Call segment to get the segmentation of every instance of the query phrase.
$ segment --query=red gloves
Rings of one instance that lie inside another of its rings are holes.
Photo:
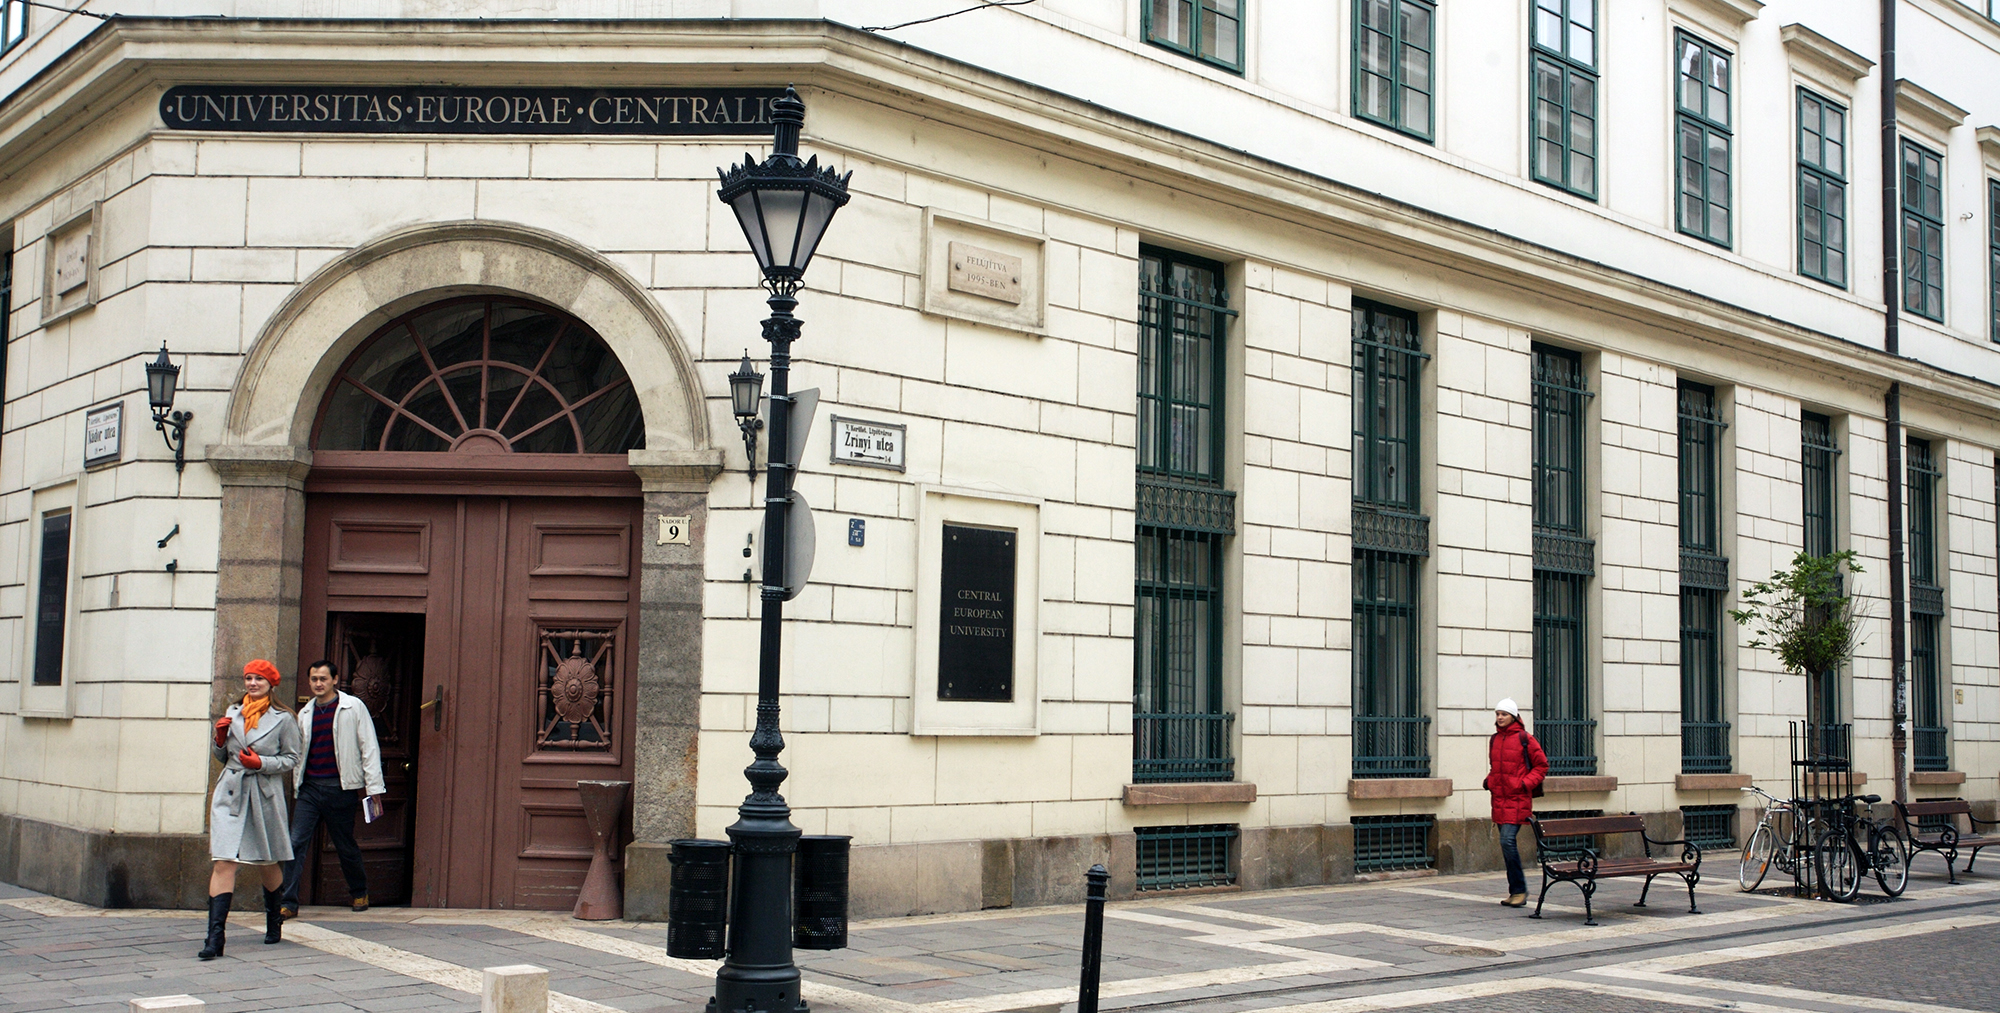
[[[232,719],[226,716],[216,720],[215,727],[215,743],[218,748],[225,745],[232,725]]]
[[[246,768],[252,770],[260,770],[263,765],[261,757],[251,749],[245,748],[238,755],[239,762]]]

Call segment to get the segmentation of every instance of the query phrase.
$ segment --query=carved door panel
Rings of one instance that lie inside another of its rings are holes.
[[[631,780],[635,700],[639,502],[625,499],[514,498],[511,502],[504,645],[507,706],[500,710],[499,736],[517,759],[496,802],[504,814],[495,829],[495,904],[509,907],[566,909],[573,906],[591,855],[591,839],[576,788],[577,780]]]
[[[382,817],[371,824],[357,814],[354,830],[366,870],[372,904],[403,905],[410,901],[412,844],[414,832],[419,695],[422,683],[425,616],[414,614],[374,613],[336,613],[329,616],[328,657],[339,667],[341,689],[359,698],[369,710],[380,747],[385,792]],[[331,841],[323,827],[313,850],[317,871],[307,879],[312,890],[308,903],[340,904],[351,900]]]

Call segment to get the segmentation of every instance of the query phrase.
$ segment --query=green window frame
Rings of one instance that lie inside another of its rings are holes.
[[[1906,456],[1908,475],[1908,514],[1907,519],[1909,554],[1908,569],[1910,584],[1933,588],[1941,587],[1936,538],[1937,484],[1942,475],[1937,466],[1931,441],[1912,437],[1908,440]]]
[[[1233,314],[1227,305],[1221,264],[1148,247],[1140,250],[1140,330],[1138,398],[1137,466],[1141,473],[1209,483],[1220,483],[1224,419],[1221,377],[1223,373],[1227,321]]]
[[[2000,179],[1988,179],[1989,217],[1989,283],[1990,339],[1995,342],[2000,342]]]
[[[1680,619],[1681,728],[1682,768],[1685,773],[1729,772],[1732,764],[1722,662],[1722,604],[1728,585],[1727,558],[1721,554],[1720,495],[1721,436],[1725,425],[1718,410],[1713,387],[1683,380],[1678,386],[1679,513],[1681,557]]]
[[[1420,373],[1428,356],[1422,351],[1418,317],[1414,312],[1357,299],[1351,308],[1354,550],[1352,556],[1353,616],[1353,777],[1429,777],[1428,718],[1423,705],[1420,630],[1420,586],[1423,555],[1428,552],[1428,521],[1420,513]]]
[[[1802,87],[1797,91],[1798,141],[1798,253],[1800,274],[1845,289],[1847,275],[1846,108]]]
[[[1675,33],[1676,64],[1674,86],[1676,108],[1677,226],[1680,232],[1728,248],[1732,243],[1731,148],[1733,141],[1730,106],[1731,53],[1688,32]]]
[[[1234,778],[1232,715],[1225,711],[1221,661],[1223,624],[1222,547],[1233,522],[1233,499],[1223,488],[1223,382],[1229,309],[1220,264],[1158,248],[1141,247],[1140,265],[1137,483],[1141,508],[1135,537],[1134,698],[1134,781],[1225,781]],[[1158,512],[1151,505],[1164,500],[1185,508]]]
[[[1944,320],[1944,292],[1942,178],[1942,156],[1906,138],[1902,140],[1902,172],[1901,176],[1903,304],[1905,311],[1938,322]]]
[[[1841,454],[1830,417],[1808,411],[1803,413],[1801,422],[1802,458],[1803,551],[1814,556],[1830,555],[1837,550],[1838,499],[1836,493],[1837,459]]]
[[[1548,755],[1551,773],[1562,775],[1593,775],[1598,771],[1588,678],[1588,584],[1594,572],[1594,544],[1587,537],[1585,454],[1586,408],[1590,398],[1579,353],[1536,343],[1531,347],[1533,452],[1532,473],[1534,544],[1533,666],[1535,711],[1534,732]]]
[[[1912,762],[1915,770],[1949,770],[1947,710],[1941,659],[1943,637],[1944,599],[1941,583],[1938,488],[1942,477],[1936,457],[1936,445],[1930,440],[1913,437],[1906,442],[1908,555],[1910,627],[1909,662],[1913,734]]]
[[[1423,710],[1420,647],[1419,582],[1421,578],[1421,556],[1361,549],[1353,555],[1353,660],[1355,676],[1353,718],[1353,777],[1362,778],[1429,777],[1428,731],[1430,719]]]
[[[1428,357],[1422,350],[1417,314],[1357,299],[1352,306],[1353,496],[1355,503],[1413,512],[1420,510],[1419,447],[1421,394],[1417,378]]]
[[[1532,95],[1530,134],[1533,179],[1593,201],[1597,195],[1597,104],[1598,82],[1595,0],[1531,0],[1533,22],[1530,61]]]
[[[1145,38],[1149,43],[1172,50],[1238,74],[1242,74],[1244,61],[1244,10],[1247,0],[1148,0],[1143,6]]]
[[[1806,410],[1801,417],[1802,508],[1803,526],[1802,551],[1813,556],[1828,556],[1838,549],[1838,458],[1841,454],[1831,417]],[[1809,681],[1809,722],[1822,726],[1839,725],[1842,712],[1838,668],[1813,675]],[[1845,742],[1838,731],[1832,738],[1822,737],[1825,742]],[[1845,751],[1826,750],[1845,757]]]
[[[0,0],[0,52],[9,51],[24,41],[27,37],[29,25],[29,5],[23,0]]]
[[[1427,0],[1354,0],[1352,105],[1354,115],[1426,141],[1434,139],[1434,67],[1436,4]]]

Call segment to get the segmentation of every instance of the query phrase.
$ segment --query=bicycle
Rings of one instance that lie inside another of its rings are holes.
[[[1782,800],[1752,785],[1743,789],[1762,797],[1766,804],[1762,817],[1745,842],[1739,861],[1738,880],[1740,889],[1745,892],[1756,890],[1774,865],[1783,873],[1793,877],[1800,894],[1809,894],[1814,887],[1813,864],[1809,857],[1812,844],[1824,828],[1824,823],[1814,817],[1798,818],[1807,809],[1802,799]]]
[[[1901,895],[1907,886],[1908,852],[1900,832],[1893,823],[1855,814],[1852,805],[1858,801],[1872,805],[1880,801],[1880,795],[1844,795],[1832,806],[1833,820],[1817,837],[1813,849],[1813,863],[1818,873],[1822,891],[1830,899],[1843,902],[1851,901],[1858,895],[1862,876],[1872,872],[1885,895],[1893,898]]]

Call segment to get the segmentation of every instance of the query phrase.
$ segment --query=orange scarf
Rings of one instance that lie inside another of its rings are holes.
[[[272,697],[267,694],[265,698],[255,699],[245,697],[241,704],[240,713],[243,719],[246,730],[252,730],[257,729],[260,717],[271,707]]]

